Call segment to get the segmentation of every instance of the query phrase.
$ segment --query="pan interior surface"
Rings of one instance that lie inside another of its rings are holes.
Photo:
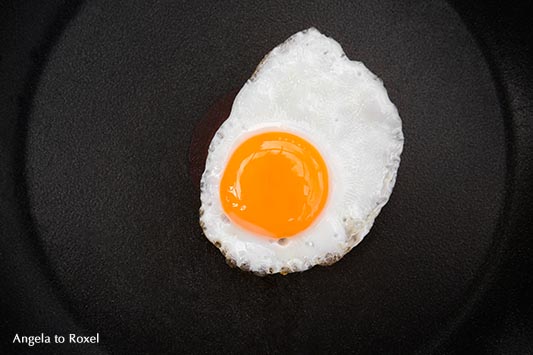
[[[97,1],[85,4],[66,29],[51,52],[38,84],[28,125],[26,164],[31,212],[43,252],[65,301],[87,329],[99,332],[106,346],[115,351],[156,352],[184,350],[233,352],[255,347],[262,351],[414,351],[452,322],[479,284],[499,235],[497,231],[505,195],[506,143],[499,99],[485,58],[457,14],[444,1],[414,2],[336,2],[332,5],[301,1],[291,2],[231,1],[222,3],[128,2],[123,4]],[[395,189],[367,238],[333,267],[316,267],[304,273],[260,278],[228,268],[218,250],[204,238],[198,222],[199,192],[188,175],[188,148],[195,126],[217,99],[242,86],[265,54],[292,34],[313,25],[339,42],[349,58],[363,62],[385,85],[402,118],[405,143]]]

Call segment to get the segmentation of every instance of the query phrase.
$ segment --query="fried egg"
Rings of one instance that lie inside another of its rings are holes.
[[[331,265],[357,245],[370,230],[376,217],[391,195],[403,147],[402,124],[396,107],[390,100],[381,80],[360,62],[348,60],[338,42],[311,28],[295,34],[274,49],[266,56],[235,98],[230,115],[217,131],[210,144],[204,172],[201,179],[201,194],[200,223],[206,236],[225,256],[229,264],[259,275],[304,271],[316,265]]]

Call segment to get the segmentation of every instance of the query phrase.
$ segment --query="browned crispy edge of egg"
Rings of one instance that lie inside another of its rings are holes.
[[[244,263],[239,265],[236,260],[231,257],[226,249],[222,247],[221,243],[218,240],[210,242],[222,253],[225,258],[227,265],[233,268],[239,268],[241,271],[253,274],[262,277],[279,273],[284,276],[290,273],[303,272],[308,270],[316,266],[321,266],[325,267],[333,265],[341,259],[353,249],[361,240],[360,233],[354,231],[355,228],[349,228],[353,230],[349,237],[352,241],[352,245],[344,249],[342,253],[334,254],[336,253],[328,253],[317,263],[306,269],[299,270],[295,270],[285,266],[281,268],[279,272],[275,272],[273,268],[266,268],[262,270],[252,270],[247,263]],[[200,226],[205,235],[206,231],[205,224],[200,219]],[[199,212],[200,218],[204,213],[203,208],[199,208]]]

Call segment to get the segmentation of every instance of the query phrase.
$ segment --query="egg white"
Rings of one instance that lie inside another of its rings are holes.
[[[239,92],[233,104],[229,118],[221,125],[211,142],[205,168],[201,181],[201,196],[200,223],[207,238],[221,250],[230,264],[258,274],[285,273],[307,270],[315,265],[328,265],[337,261],[359,243],[369,231],[376,217],[392,192],[403,146],[403,135],[398,111],[390,100],[380,79],[372,73],[360,62],[350,61],[336,41],[327,37],[314,28],[297,33],[271,51],[262,61],[254,74]],[[325,207],[313,225],[296,235],[282,240],[254,234],[234,224],[225,216],[220,199],[220,183],[226,164],[232,153],[245,139],[264,131],[286,131],[304,138],[318,149],[328,167],[330,189]]]

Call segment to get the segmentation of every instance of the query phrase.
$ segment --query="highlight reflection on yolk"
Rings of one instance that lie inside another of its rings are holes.
[[[245,141],[235,150],[226,166],[220,185],[220,197],[224,211],[232,222],[254,233],[279,238],[290,237],[304,230],[310,226],[323,209],[328,196],[328,176],[326,164],[318,151],[310,143],[298,136],[285,132],[266,132],[254,136]]]

